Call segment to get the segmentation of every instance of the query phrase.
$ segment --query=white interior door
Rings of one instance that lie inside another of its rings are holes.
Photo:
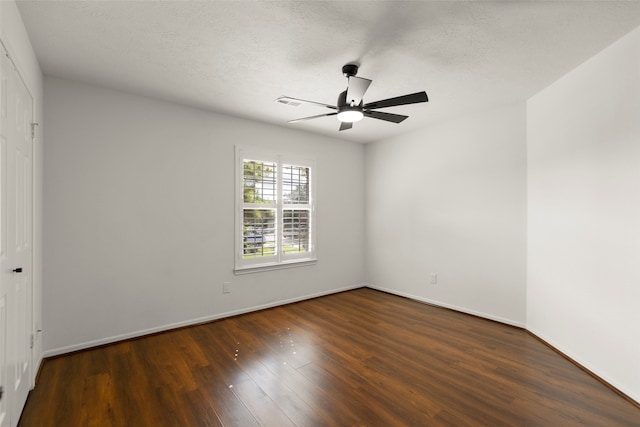
[[[10,287],[7,279],[8,277],[7,271],[9,268],[7,260],[7,193],[6,189],[7,173],[7,142],[8,136],[6,131],[8,118],[7,109],[7,82],[4,48],[1,53],[0,88],[0,345],[0,386],[2,394],[0,398],[0,427],[9,427],[9,418],[11,394],[11,385],[10,387],[8,361],[9,343],[7,319],[7,308]]]
[[[0,341],[5,343],[0,349],[0,377],[2,381],[3,395],[0,401],[0,427],[16,427],[31,385],[32,285],[31,275],[32,267],[32,136],[33,102],[30,94],[12,63],[3,50],[0,78],[1,85],[0,160],[0,299]]]

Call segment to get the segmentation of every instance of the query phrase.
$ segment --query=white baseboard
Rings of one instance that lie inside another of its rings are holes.
[[[454,305],[391,289],[366,283],[348,286],[283,300],[203,317],[133,332],[44,351],[41,356],[36,362],[34,373],[39,369],[43,359],[64,354],[151,334],[208,322],[224,318],[261,310],[323,296],[360,288],[365,287],[404,297],[431,305],[445,308],[487,319],[524,329],[544,341],[605,381],[640,404],[640,395],[632,390],[627,389],[605,375],[602,375],[587,362],[564,348],[538,331],[529,327],[524,323]]]
[[[490,320],[525,329],[526,327],[525,323],[519,322],[509,319],[465,308],[419,296],[408,293],[369,284],[365,285],[369,288],[404,297],[431,305],[445,308],[472,315]]]
[[[366,284],[366,287],[404,297],[435,306],[442,307],[484,318],[524,329],[549,345],[564,355],[580,365],[591,373],[618,390],[629,398],[640,404],[640,395],[636,392],[625,387],[605,375],[603,375],[596,369],[580,357],[567,350],[561,345],[538,331],[526,325],[527,324],[480,312],[430,299],[399,291],[369,284]]]
[[[613,380],[607,376],[602,374],[599,370],[595,368],[579,356],[568,350],[558,343],[536,330],[530,327],[525,328],[532,334],[566,356],[576,363],[580,365],[594,375],[618,390],[640,405],[640,395],[637,391],[631,390]]]
[[[41,353],[36,359],[32,370],[31,387],[32,390],[34,388],[36,384],[36,380],[43,362],[44,358],[44,357]]]
[[[185,321],[169,324],[105,338],[57,348],[44,351],[42,357],[47,358],[99,346],[139,337],[155,333],[162,332],[183,327],[195,325],[233,316],[261,310],[292,303],[359,288],[366,287],[366,283],[353,285],[334,289],[269,303],[211,315]]]

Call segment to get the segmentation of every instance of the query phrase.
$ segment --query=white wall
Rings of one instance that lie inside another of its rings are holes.
[[[523,326],[525,321],[526,270],[525,266],[526,200],[526,111],[523,103],[471,115],[424,130],[366,146],[366,197],[367,281],[373,287],[508,323]],[[437,285],[430,285],[430,273],[438,274]]]
[[[15,64],[34,100],[34,119],[39,125],[33,147],[34,213],[33,244],[33,261],[32,270],[34,303],[33,308],[33,327],[35,334],[35,339],[33,353],[34,362],[33,366],[36,371],[42,359],[42,345],[41,334],[35,331],[42,330],[42,212],[43,148],[43,76],[15,1],[11,0],[1,0],[0,5],[0,38],[5,46],[12,60]]]
[[[640,27],[529,100],[527,105],[528,127],[528,261],[527,328],[636,400],[640,402]]]
[[[45,81],[45,105],[47,136],[45,155],[45,212],[44,273],[47,279],[44,296],[45,352],[50,355],[147,332],[355,286],[361,285],[364,279],[364,227],[362,223],[364,204],[364,146],[230,117],[83,84],[47,77]],[[316,265],[236,276],[232,272],[234,265],[234,144],[265,147],[316,157],[317,166],[318,261]],[[233,293],[222,295],[222,281],[232,281]]]

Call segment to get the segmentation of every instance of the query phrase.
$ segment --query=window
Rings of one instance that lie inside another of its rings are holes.
[[[240,273],[297,265],[315,261],[314,179],[315,169],[313,160],[236,148],[236,200],[237,204],[236,225],[236,243],[235,272]]]

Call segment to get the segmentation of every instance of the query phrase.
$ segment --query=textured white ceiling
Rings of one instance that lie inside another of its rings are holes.
[[[44,73],[145,95],[222,113],[361,142],[368,142],[410,131],[454,116],[489,107],[526,99],[640,25],[640,2],[597,1],[529,2],[359,1],[18,1],[18,6]],[[273,102],[280,94],[334,105],[347,82],[341,73],[341,66],[349,62],[360,63],[359,76],[374,80],[365,97],[365,102],[426,90],[430,103],[395,107],[383,110],[411,116],[400,125],[367,118],[355,124],[352,130],[339,132],[335,116],[294,124],[285,121],[327,111],[313,106],[292,107]]]

